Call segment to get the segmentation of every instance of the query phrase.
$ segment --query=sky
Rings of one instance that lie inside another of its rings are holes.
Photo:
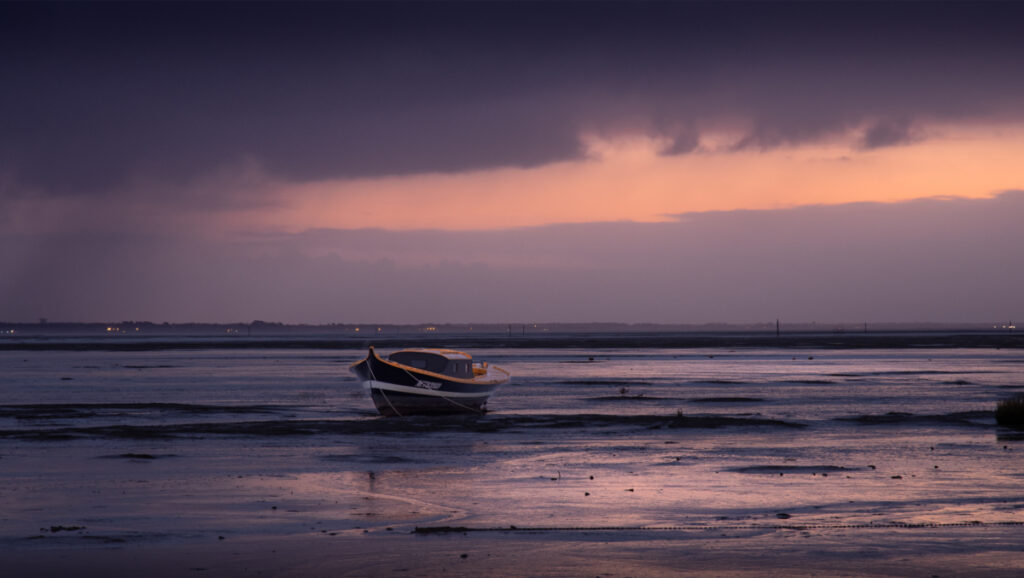
[[[0,9],[0,321],[89,321],[350,323],[619,322],[649,323],[860,322],[1001,323],[1024,316],[1024,160],[1024,3],[946,2],[720,2],[6,3]]]

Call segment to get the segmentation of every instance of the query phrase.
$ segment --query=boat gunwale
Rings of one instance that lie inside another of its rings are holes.
[[[484,362],[489,374],[491,370],[496,370],[504,375],[491,379],[483,379],[477,378],[467,379],[438,373],[423,369],[417,368],[382,358],[378,355],[373,346],[369,346],[369,356],[354,363],[350,366],[350,370],[362,363],[369,362],[371,356],[381,363],[401,369],[413,375],[421,375],[468,385],[494,385],[503,383],[511,378],[511,373],[499,366]],[[429,348],[417,348],[420,350],[429,350]]]

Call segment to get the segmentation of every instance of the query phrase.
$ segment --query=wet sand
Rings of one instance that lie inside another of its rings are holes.
[[[82,548],[72,546],[0,553],[0,563],[7,575],[32,577],[83,576],[331,576],[596,576],[606,577],[699,575],[704,576],[1020,576],[1024,571],[1020,527],[977,527],[920,529],[878,529],[702,531],[494,532],[421,536],[406,533],[220,540],[188,545],[116,545]]]
[[[13,473],[0,484],[5,505],[2,526],[13,532],[0,550],[0,567],[9,576],[605,576],[1018,576],[1024,574],[1024,503],[1012,487],[1018,441],[992,437],[992,428],[960,424],[944,431],[942,446],[929,448],[928,425],[854,425],[838,438],[806,439],[805,430],[773,425],[734,425],[700,429],[634,428],[627,439],[604,439],[578,431],[551,441],[546,434],[471,433],[471,440],[432,435],[432,454],[412,440],[428,435],[423,428],[403,428],[394,425],[387,436],[364,435],[353,446],[323,435],[260,439],[245,436],[214,440],[200,436],[165,440],[87,437],[63,447],[59,441],[24,440],[2,459]],[[887,460],[877,446],[848,453],[856,443],[878,446],[891,436],[917,448],[899,460]],[[975,468],[968,454],[988,450],[981,467],[998,466],[1005,472],[993,481]],[[808,454],[795,460],[764,458],[779,452],[799,456],[792,444],[806,444]],[[708,464],[708,455],[724,451],[729,454]]]
[[[351,356],[312,351],[8,352],[6,403],[0,407],[0,571],[5,576],[655,576],[695,575],[1024,576],[1024,495],[1020,490],[1024,437],[994,424],[994,400],[1020,391],[1023,362],[1017,351],[804,351],[784,350],[671,351],[488,351],[514,367],[518,377],[493,400],[496,410],[484,416],[388,419],[377,417],[363,391],[344,373]]]

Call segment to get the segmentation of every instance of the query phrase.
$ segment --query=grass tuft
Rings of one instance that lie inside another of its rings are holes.
[[[1017,429],[1024,429],[1024,395],[1017,395],[1017,396],[999,401],[996,406],[995,415],[997,424],[1006,427]]]

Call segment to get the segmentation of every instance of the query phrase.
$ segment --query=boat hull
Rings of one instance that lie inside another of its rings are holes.
[[[491,392],[475,395],[471,397],[454,397],[443,391],[432,393],[395,391],[394,384],[370,380],[363,383],[377,409],[382,415],[391,416],[420,415],[436,415],[466,413],[486,413],[486,404]]]
[[[486,366],[486,372],[473,379],[462,379],[421,370],[379,358],[371,348],[368,357],[353,365],[350,370],[357,375],[368,392],[376,408],[383,415],[394,416],[438,414],[481,413],[486,412],[486,404],[491,394],[509,378],[509,373],[495,366]]]

